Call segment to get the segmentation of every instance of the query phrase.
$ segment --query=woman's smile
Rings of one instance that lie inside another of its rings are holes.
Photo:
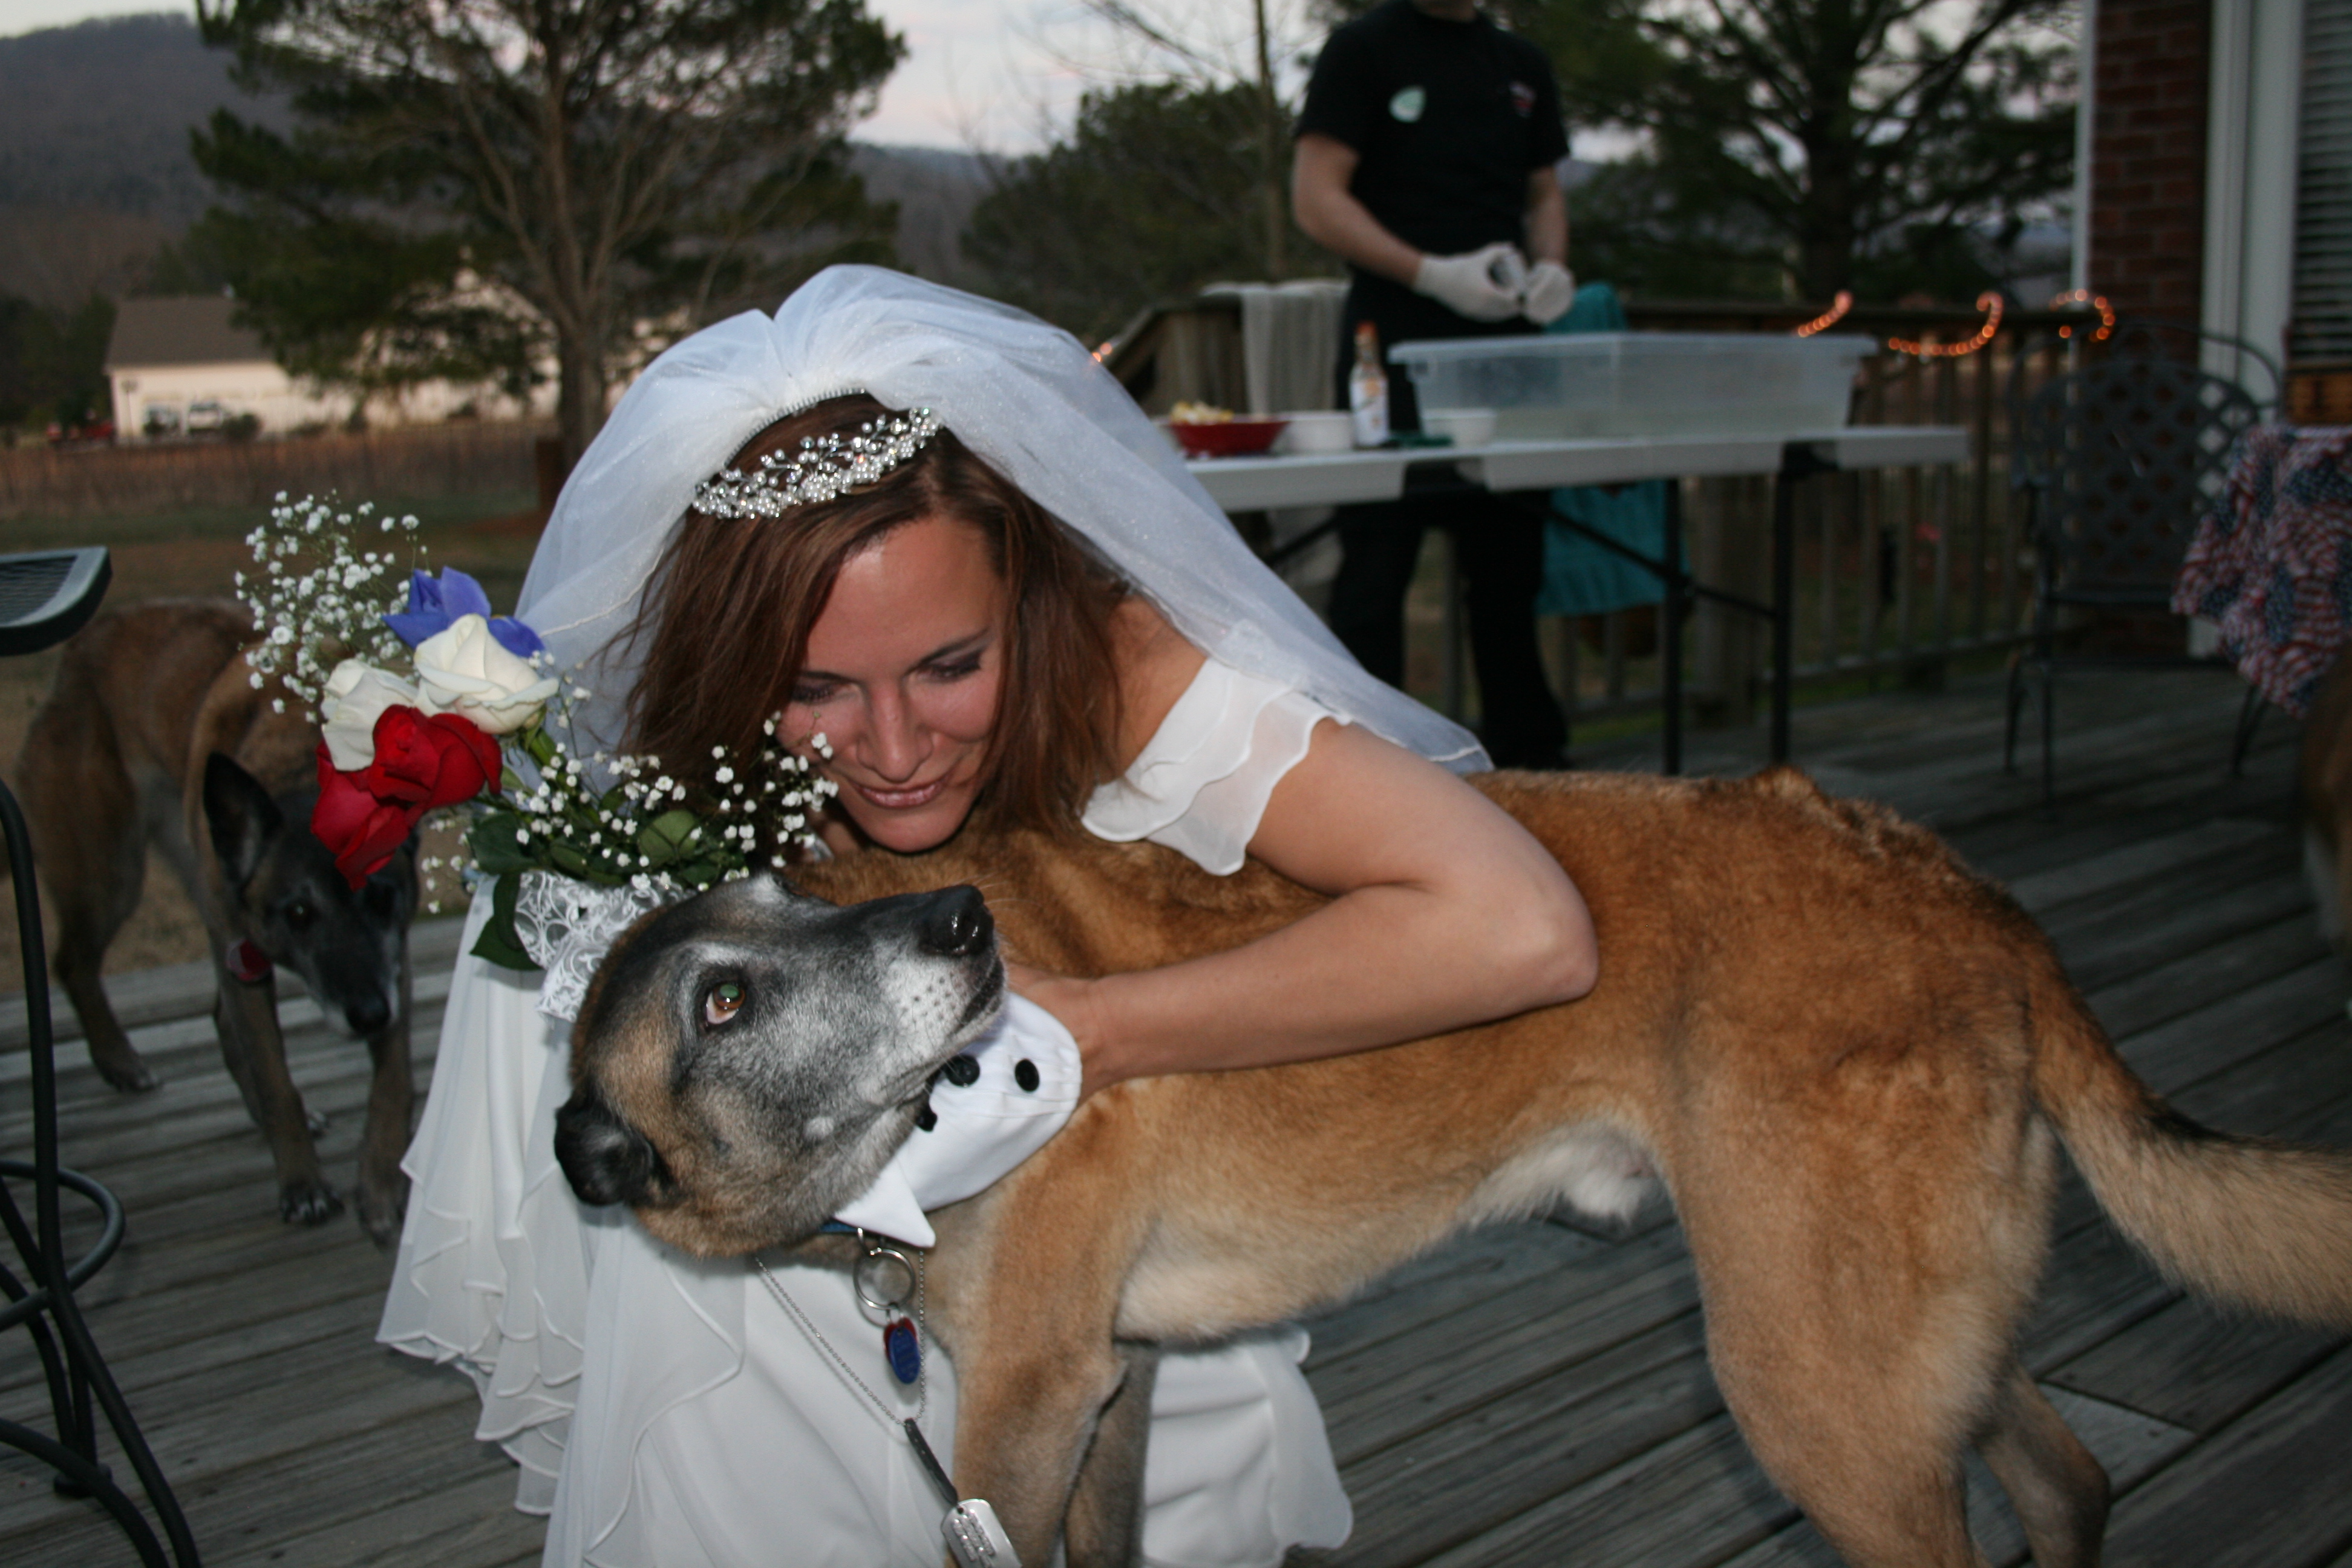
[[[809,636],[807,652],[787,712],[787,730],[806,751],[822,733],[829,753],[818,764],[840,788],[837,804],[867,840],[901,852],[932,848],[960,828],[983,784],[1002,683],[1007,599],[982,533],[950,518],[931,517],[901,525],[845,561]]]

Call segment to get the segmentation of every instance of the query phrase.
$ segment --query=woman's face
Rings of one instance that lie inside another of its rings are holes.
[[[785,733],[804,755],[816,733],[828,739],[831,759],[814,759],[839,788],[838,804],[867,839],[897,851],[935,847],[956,831],[975,804],[1001,689],[1008,605],[982,534],[969,525],[935,515],[898,526],[845,562],[809,636],[806,655],[785,714]]]

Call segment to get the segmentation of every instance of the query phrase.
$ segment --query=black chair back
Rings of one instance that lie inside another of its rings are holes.
[[[2241,433],[2262,419],[2261,406],[2242,386],[2189,364],[2164,358],[2115,356],[2046,381],[2018,410],[2012,449],[2017,479],[2034,493],[2033,543],[2042,562],[2042,588],[2054,605],[2164,607],[2200,519],[2221,496],[2231,450]]]

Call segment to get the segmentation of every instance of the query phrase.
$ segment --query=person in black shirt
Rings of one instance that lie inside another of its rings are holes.
[[[1351,277],[1339,373],[1342,398],[1358,323],[1370,321],[1384,353],[1399,342],[1530,331],[1568,310],[1575,287],[1566,266],[1569,221],[1554,166],[1568,150],[1555,83],[1542,52],[1479,15],[1472,0],[1391,0],[1333,32],[1315,65],[1297,132],[1292,202],[1301,230],[1347,260]],[[1343,555],[1329,609],[1333,630],[1374,676],[1401,686],[1403,673],[1402,608],[1425,526],[1450,529],[1465,578],[1484,741],[1497,766],[1559,766],[1566,725],[1543,674],[1535,634],[1534,595],[1542,577],[1543,527],[1536,512],[1484,496],[1441,503],[1413,500],[1343,509],[1339,529]],[[1420,428],[1411,381],[1400,368],[1388,374],[1391,430]]]

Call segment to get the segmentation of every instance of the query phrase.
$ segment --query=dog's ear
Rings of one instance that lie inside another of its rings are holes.
[[[577,1197],[592,1205],[665,1202],[675,1189],[670,1174],[652,1142],[609,1108],[592,1088],[582,1087],[556,1112],[554,1143],[559,1163]]]
[[[213,845],[230,886],[242,888],[261,863],[268,840],[285,826],[283,815],[262,784],[227,754],[215,751],[207,755],[205,772],[203,803]]]

